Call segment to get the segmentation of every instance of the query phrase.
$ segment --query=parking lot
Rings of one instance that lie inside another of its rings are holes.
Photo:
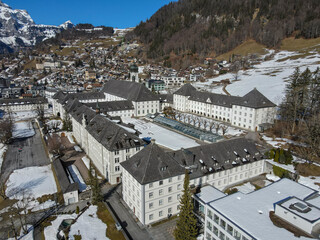
[[[2,166],[0,180],[2,181],[6,181],[13,170],[33,166],[39,166],[46,165],[50,163],[50,161],[47,155],[41,138],[40,131],[38,128],[36,123],[33,123],[33,127],[35,131],[35,135],[31,137],[27,138],[19,139],[14,139],[12,143],[8,145],[8,149]]]

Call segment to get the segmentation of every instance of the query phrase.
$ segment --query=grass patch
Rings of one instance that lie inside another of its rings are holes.
[[[23,67],[24,70],[31,69],[33,68],[34,70],[36,67],[36,60],[34,60],[36,59],[32,60],[26,63]]]
[[[282,41],[281,45],[280,50],[293,51],[298,51],[302,49],[307,48],[313,47],[320,44],[320,38],[306,39],[301,38],[297,39],[293,38],[295,37],[291,37],[283,40]]]
[[[320,167],[317,166],[313,164],[303,163],[301,163],[296,166],[296,171],[301,175],[305,177],[312,176],[320,176]]]
[[[315,53],[305,52],[301,52],[303,53],[292,56],[287,57],[277,60],[277,62],[283,62],[289,60],[296,60],[302,58],[306,58],[306,57],[315,55]]]
[[[217,57],[215,58],[218,60],[229,60],[230,56],[233,54],[245,56],[249,54],[255,54],[262,55],[267,53],[266,51],[266,47],[263,45],[258,43],[254,40],[251,39],[246,41],[232,50],[228,52]]]
[[[81,240],[82,239],[81,235],[72,235],[74,236],[74,240]]]
[[[238,190],[236,187],[232,187],[227,189],[224,191],[227,195],[230,195],[235,193],[239,191]]]
[[[155,227],[162,224],[170,221],[179,217],[176,215],[174,216],[173,216],[167,219],[165,219],[161,221],[157,222],[153,224],[150,225],[153,227]]]
[[[45,202],[49,200],[54,200],[54,195],[52,194],[46,194],[48,195],[44,195],[42,196],[37,198],[37,200],[40,204]]]
[[[103,204],[102,202],[97,204],[98,208],[97,213],[98,218],[104,222],[107,226],[106,235],[109,239],[126,240],[125,239],[121,231],[118,231],[115,226],[115,222],[113,218],[106,207],[104,203]]]

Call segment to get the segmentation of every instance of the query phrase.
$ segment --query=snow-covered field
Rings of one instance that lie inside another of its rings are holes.
[[[236,81],[226,87],[226,90],[232,95],[239,96],[243,96],[254,88],[256,88],[268,98],[275,103],[278,104],[282,101],[284,91],[288,78],[294,71],[296,67],[300,67],[300,71],[304,71],[307,67],[312,71],[319,67],[320,55],[316,53],[314,55],[305,58],[291,59],[283,60],[286,58],[298,55],[300,53],[283,51],[274,54],[274,58],[256,65],[251,69],[243,71],[239,71],[239,81]],[[213,87],[212,82],[218,82],[225,79],[229,79],[232,81],[234,78],[234,74],[228,73],[208,80],[208,82],[192,84],[195,86],[215,93],[226,94],[222,91],[223,86]]]
[[[30,199],[35,199],[44,195],[48,194],[52,194],[57,192],[57,188],[51,167],[51,164],[46,166],[29,167],[25,168],[12,171],[14,172],[10,175],[6,185],[7,185],[6,194],[10,199],[22,199],[27,196]]]
[[[58,229],[61,223],[64,219],[75,219],[77,215],[75,214],[69,215],[71,214],[65,214],[61,215],[58,215],[56,219],[50,223],[53,224],[49,226],[44,229],[44,235],[46,240],[55,240],[57,239],[56,235],[58,231]]]
[[[1,143],[0,144],[0,172],[1,170],[3,160],[3,156],[7,149],[7,146]]]
[[[24,121],[22,122],[15,122],[14,127],[12,134],[12,137],[15,138],[24,138],[33,136],[35,133],[34,129],[33,128],[32,123],[29,121]]]
[[[36,118],[37,114],[33,111],[24,111],[20,112],[14,112],[14,114],[13,115],[15,120],[18,121],[31,119]]]
[[[155,140],[156,143],[165,147],[169,148],[173,150],[178,150],[182,148],[189,148],[197,146],[199,146],[199,144],[194,140],[185,136],[169,130],[152,123],[144,121],[145,120],[130,118],[123,118],[122,120],[126,123],[132,123],[135,125],[135,129],[141,132],[140,138],[146,137],[150,137]]]
[[[73,237],[74,235],[78,235],[80,234],[82,239],[91,240],[99,239],[100,240],[109,240],[106,236],[106,231],[107,227],[105,223],[104,223],[98,218],[96,213],[97,211],[97,206],[90,206],[77,220],[77,222],[72,225],[70,229],[69,235],[69,239],[74,239]]]

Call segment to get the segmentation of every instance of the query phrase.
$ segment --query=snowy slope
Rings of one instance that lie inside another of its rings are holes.
[[[256,88],[275,104],[281,103],[284,96],[284,91],[288,78],[294,71],[296,67],[300,67],[300,71],[304,71],[307,67],[312,71],[319,67],[320,57],[318,53],[314,52],[313,55],[304,58],[290,59],[289,58],[300,54],[296,52],[282,51],[275,53],[273,59],[265,61],[253,67],[255,68],[243,71],[239,71],[239,76],[240,80],[233,82],[225,88],[231,95],[242,96],[246,94],[254,88]],[[228,73],[208,80],[208,82],[192,84],[196,87],[207,91],[221,94],[225,94],[223,90],[222,91],[223,86],[214,87],[211,83],[214,82],[219,82],[224,79],[229,79],[232,81],[234,78],[234,74]],[[269,54],[274,52],[272,49]]]

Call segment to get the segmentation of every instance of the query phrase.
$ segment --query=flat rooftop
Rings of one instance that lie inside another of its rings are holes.
[[[297,238],[290,232],[282,228],[276,227],[270,219],[269,214],[270,211],[274,211],[274,204],[291,196],[301,199],[304,199],[311,195],[316,193],[317,191],[295,182],[288,179],[282,179],[261,189],[247,194],[244,194],[240,192],[218,199],[209,203],[209,206],[219,212],[225,217],[252,236],[257,239],[263,239],[267,240],[274,239],[310,239],[301,237]]]

